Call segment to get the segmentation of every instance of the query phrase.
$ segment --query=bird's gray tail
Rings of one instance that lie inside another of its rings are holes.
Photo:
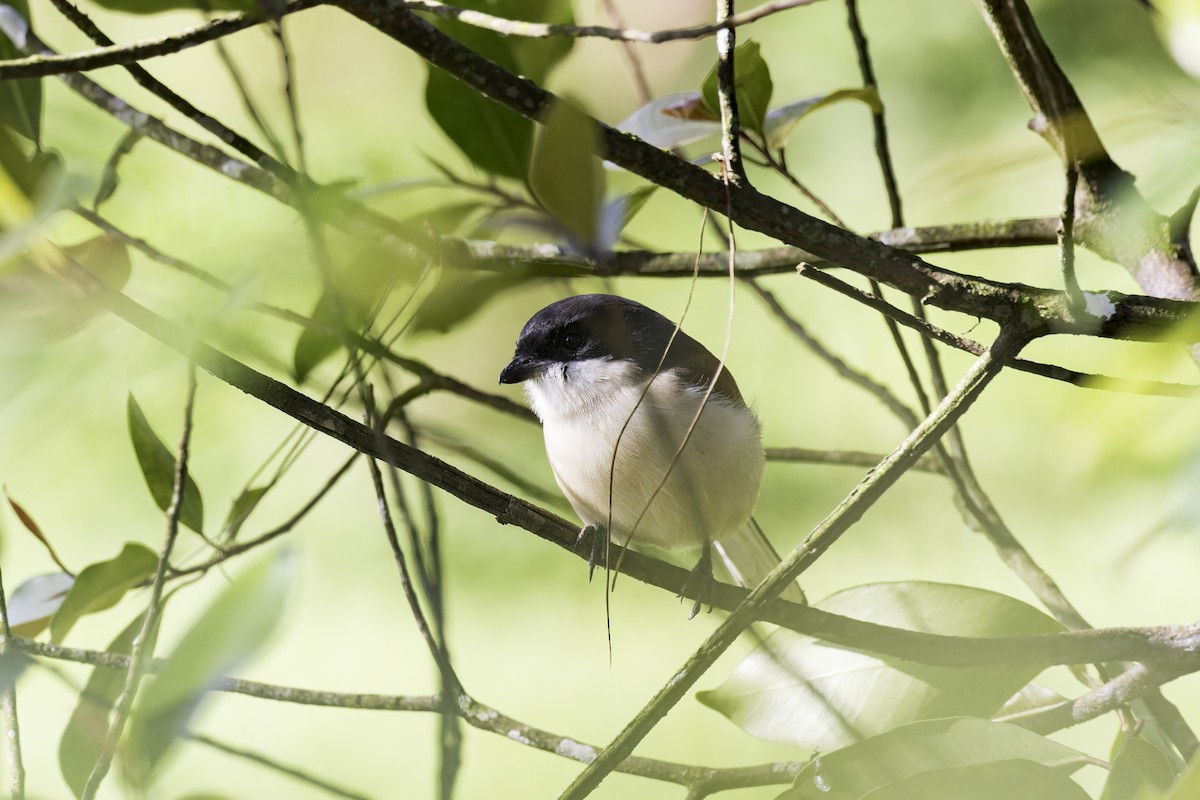
[[[713,542],[714,548],[734,580],[743,587],[754,589],[766,575],[780,563],[782,559],[753,518],[737,532]],[[808,604],[805,595],[798,583],[793,582],[780,594],[783,599],[802,604]]]

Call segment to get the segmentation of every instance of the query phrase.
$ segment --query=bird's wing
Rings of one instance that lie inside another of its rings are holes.
[[[744,587],[752,589],[758,585],[767,574],[779,564],[782,559],[752,517],[740,530],[713,542],[717,553],[735,581]],[[805,595],[798,583],[793,582],[780,594],[783,599],[802,604],[808,604]]]

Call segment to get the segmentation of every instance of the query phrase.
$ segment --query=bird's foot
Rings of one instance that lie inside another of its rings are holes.
[[[683,590],[679,596],[681,601],[687,593],[693,590],[702,590],[704,586],[713,581],[712,549],[710,543],[705,543],[699,560],[691,571],[683,586]],[[690,611],[688,619],[693,619],[699,612],[702,606],[701,599],[696,599]],[[708,611],[712,611],[711,605]]]
[[[596,567],[606,558],[606,551],[607,537],[601,527],[586,524],[580,531],[575,544],[575,550],[579,553],[584,547],[588,548],[588,579],[591,583]]]

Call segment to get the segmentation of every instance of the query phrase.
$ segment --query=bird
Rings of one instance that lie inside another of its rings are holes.
[[[760,422],[745,401],[734,378],[717,357],[668,318],[635,300],[608,294],[582,294],[551,303],[533,315],[520,332],[513,357],[500,373],[500,384],[523,384],[529,403],[542,425],[546,452],[555,480],[583,524],[580,541],[591,528],[593,547],[606,535],[614,544],[672,551],[700,549],[700,557],[688,581],[711,578],[714,549],[736,582],[752,589],[781,559],[753,518],[765,465]],[[782,596],[795,602],[806,602],[799,585],[793,582]],[[590,563],[593,570],[599,555],[594,548]]]

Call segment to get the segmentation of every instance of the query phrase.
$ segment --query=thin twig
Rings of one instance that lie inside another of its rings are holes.
[[[185,733],[183,737],[218,751],[262,766],[272,771],[292,778],[306,785],[331,795],[349,800],[370,800],[367,795],[343,788],[315,776],[300,768],[284,764],[273,758],[261,753],[238,747],[202,734]]]
[[[508,19],[480,12],[457,7],[432,0],[409,0],[402,5],[413,11],[427,12],[510,36],[544,38],[557,36],[575,38],[602,38],[619,41],[652,44],[687,39],[696,40],[706,38],[722,31],[746,25],[776,13],[797,7],[811,4],[818,0],[779,0],[761,5],[751,11],[729,17],[714,24],[653,32],[596,26],[583,26],[539,23]]]
[[[721,153],[723,161],[722,174],[726,182],[734,182],[749,186],[740,148],[741,129],[735,83],[735,61],[736,35],[734,27],[728,27],[728,20],[735,15],[735,0],[717,0],[717,22],[721,29],[717,33],[717,93],[721,124]]]

